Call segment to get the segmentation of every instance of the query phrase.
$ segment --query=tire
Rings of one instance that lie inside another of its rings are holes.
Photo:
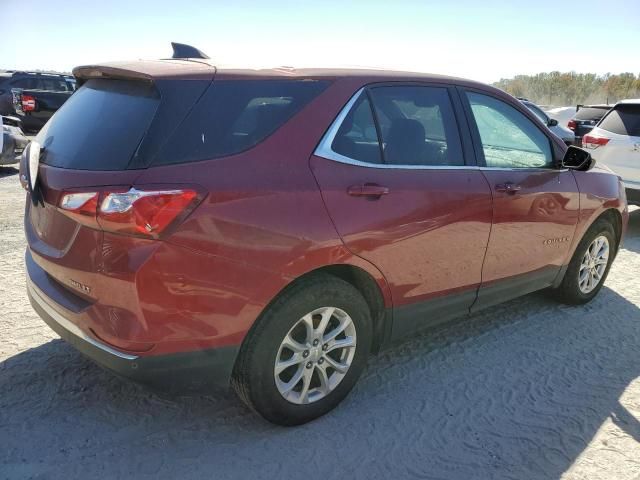
[[[610,222],[604,219],[598,219],[587,231],[578,245],[561,283],[554,291],[556,297],[560,302],[572,305],[579,305],[584,304],[592,300],[602,288],[617,252],[618,245],[614,229]],[[587,250],[591,247],[595,240],[605,236],[608,243],[609,251],[606,266],[596,285],[592,287],[589,291],[584,291],[580,284],[581,266]]]
[[[314,420],[335,408],[349,393],[365,367],[369,356],[372,340],[372,322],[368,305],[357,289],[347,282],[328,274],[319,274],[296,283],[267,308],[246,337],[234,369],[231,384],[240,399],[250,408],[272,423],[285,426],[299,425]],[[278,373],[277,369],[290,361],[295,363]],[[345,329],[332,340],[326,340],[341,328]],[[345,374],[333,369],[333,364],[342,370],[349,363]],[[290,387],[300,375],[304,375],[297,384]],[[353,347],[335,347],[352,343]],[[322,335],[322,321],[327,326]],[[286,336],[293,341],[284,342]],[[289,350],[290,343],[296,348]],[[304,351],[299,348],[304,343]]]

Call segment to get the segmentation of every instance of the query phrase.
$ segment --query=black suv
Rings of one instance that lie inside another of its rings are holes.
[[[24,130],[39,130],[54,112],[75,89],[75,80],[73,76],[56,73],[17,71],[0,71],[0,115],[9,116],[18,116],[22,121]],[[12,91],[17,90],[31,90],[43,92],[66,92],[61,94],[63,97],[63,102],[56,102],[56,108],[48,108],[40,114],[34,115],[25,115],[21,112],[16,112],[14,105],[14,96]]]
[[[568,128],[574,131],[576,138],[576,144],[581,145],[581,141],[582,137],[591,131],[594,127],[614,105],[600,104],[598,105],[578,105],[574,116],[567,124]]]

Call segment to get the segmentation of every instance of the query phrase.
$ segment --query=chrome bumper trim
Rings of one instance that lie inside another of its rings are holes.
[[[47,302],[45,294],[27,277],[27,287],[29,292],[36,303],[61,326],[69,332],[103,351],[120,358],[131,361],[136,360],[139,356],[124,353],[114,349],[109,346],[90,337],[77,326],[64,317]]]

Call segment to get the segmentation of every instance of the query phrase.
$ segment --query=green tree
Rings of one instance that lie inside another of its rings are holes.
[[[518,75],[509,79],[501,79],[493,85],[515,96],[527,98],[539,104],[552,106],[560,106],[593,103],[612,103],[627,98],[640,97],[640,75],[628,72],[617,74],[610,74],[598,75],[591,73],[561,72],[554,71],[540,73],[533,75]]]

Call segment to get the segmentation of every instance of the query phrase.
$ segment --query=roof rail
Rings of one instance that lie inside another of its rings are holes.
[[[184,59],[193,58],[208,59],[211,58],[196,48],[190,45],[173,42],[171,42],[173,52],[172,59]]]
[[[12,70],[0,70],[0,73],[12,74],[13,75],[18,74],[41,75],[59,76],[68,77],[72,77],[72,74],[68,73],[64,73],[52,71],[44,71],[22,70],[16,70],[10,69]]]

